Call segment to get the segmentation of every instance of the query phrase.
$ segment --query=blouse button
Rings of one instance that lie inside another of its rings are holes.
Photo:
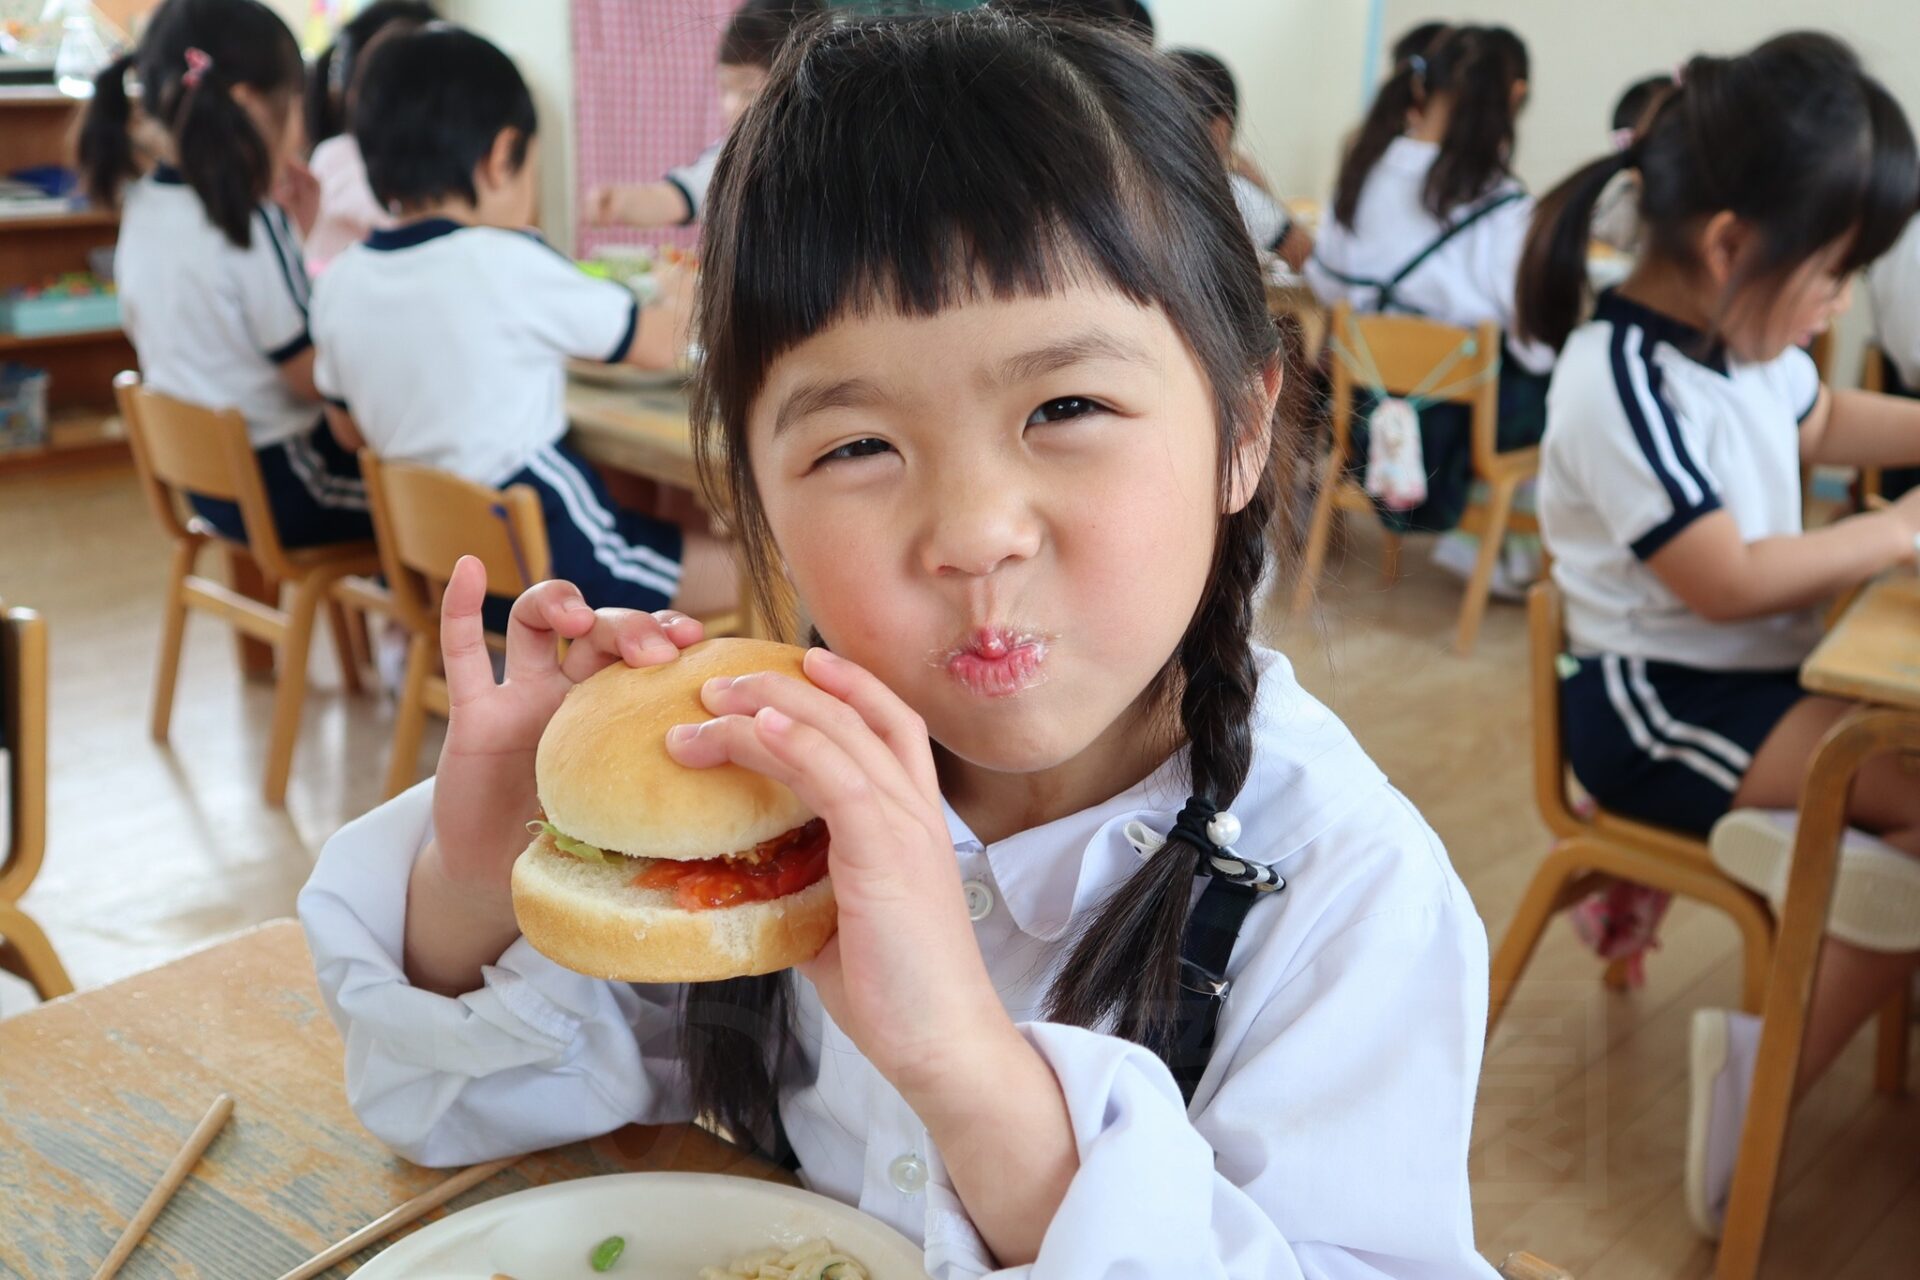
[[[991,890],[979,880],[969,880],[964,883],[963,889],[969,916],[972,921],[978,922],[990,914],[994,906],[994,900]]]
[[[889,1166],[890,1180],[897,1190],[906,1195],[916,1195],[922,1191],[928,1179],[928,1166],[914,1154],[906,1154],[895,1159]]]

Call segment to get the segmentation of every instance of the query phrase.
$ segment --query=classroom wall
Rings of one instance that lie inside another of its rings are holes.
[[[1282,194],[1322,196],[1330,186],[1342,137],[1358,117],[1368,6],[1365,0],[1151,0],[1159,42],[1166,47],[1192,46],[1218,55],[1233,69],[1241,91],[1241,138]]]
[[[565,0],[439,0],[440,11],[449,19],[485,35],[512,56],[532,89],[539,117],[540,197],[539,222],[546,237],[565,253],[572,250],[573,163],[572,56],[568,10]]]

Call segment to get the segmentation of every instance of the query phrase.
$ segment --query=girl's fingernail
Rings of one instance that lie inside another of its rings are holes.
[[[677,656],[679,650],[668,639],[655,635],[650,635],[641,642],[641,650],[644,655],[658,661],[670,660]]]
[[[732,687],[736,681],[736,677],[726,676],[710,678],[706,685],[707,691],[715,693],[722,692]]]
[[[817,646],[808,651],[815,662],[820,663],[830,668],[845,666],[847,661],[827,648]]]
[[[683,746],[691,742],[697,734],[699,726],[691,724],[681,724],[673,727],[668,731],[667,740],[669,744]]]
[[[783,732],[793,724],[792,718],[774,707],[764,707],[757,714],[757,718],[762,726],[770,732],[778,733]]]
[[[593,613],[591,607],[583,600],[575,598],[565,605],[565,611],[570,614]]]

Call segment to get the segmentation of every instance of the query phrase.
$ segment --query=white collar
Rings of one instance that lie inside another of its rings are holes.
[[[1299,685],[1285,656],[1271,650],[1255,649],[1261,676],[1256,702],[1254,759],[1243,791],[1231,806],[1245,832],[1237,846],[1241,855],[1263,862],[1278,862],[1301,850],[1384,777],[1337,718]],[[1002,899],[1020,930],[1048,942],[1064,937],[1075,917],[1101,900],[1138,867],[1141,856],[1123,834],[1126,823],[1136,820],[1164,834],[1187,799],[1184,748],[1140,783],[1102,803],[986,846],[943,800],[949,834],[957,850],[983,851]]]

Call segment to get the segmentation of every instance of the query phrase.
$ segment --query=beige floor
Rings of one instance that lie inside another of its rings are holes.
[[[258,789],[269,693],[236,679],[230,640],[209,622],[191,624],[170,750],[145,736],[164,556],[127,471],[110,469],[0,483],[0,597],[38,607],[51,619],[54,667],[51,853],[28,899],[82,987],[113,980],[252,923],[286,914],[326,835],[377,800],[390,717],[380,700],[320,692],[309,702],[286,812],[264,810]],[[1684,1044],[1689,1011],[1735,997],[1736,961],[1732,928],[1684,905],[1675,907],[1644,991],[1611,997],[1563,925],[1546,942],[1487,1059],[1472,1161],[1480,1245],[1492,1257],[1527,1247],[1592,1280],[1706,1276],[1712,1258],[1687,1229],[1676,1184],[1685,1119]],[[1312,688],[1327,697],[1441,833],[1496,938],[1546,842],[1529,797],[1524,633],[1519,609],[1495,606],[1475,656],[1461,661],[1447,649],[1458,590],[1413,551],[1407,580],[1382,592],[1360,554],[1343,567],[1348,586],[1331,588],[1324,621],[1282,636]],[[1796,1121],[1768,1273],[1784,1277],[1914,1275],[1920,1268],[1920,1105],[1871,1096],[1864,1039],[1812,1095]]]

